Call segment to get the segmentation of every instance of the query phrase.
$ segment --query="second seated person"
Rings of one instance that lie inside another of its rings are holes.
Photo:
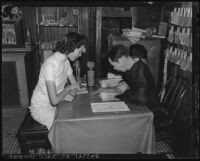
[[[73,93],[79,89],[79,86],[75,78],[70,64],[68,59],[75,61],[79,57],[80,57],[82,52],[85,52],[86,38],[85,36],[74,32],[70,32],[65,36],[68,38],[67,41],[63,40],[57,42],[54,50],[54,54],[45,60],[41,67],[38,81],[31,98],[31,104],[29,107],[31,115],[35,120],[44,125],[50,130],[51,126],[52,126],[55,114],[56,108],[59,103],[65,99],[66,95],[71,92]],[[68,79],[70,83],[70,86],[66,86],[68,83]]]
[[[125,102],[134,104],[139,105],[147,105],[154,114],[157,112],[159,108],[158,103],[158,99],[155,85],[152,74],[151,73],[148,67],[142,60],[147,58],[147,52],[144,46],[143,46],[139,44],[133,44],[135,45],[131,45],[130,50],[131,53],[129,55],[128,50],[125,46],[121,45],[116,45],[109,51],[108,58],[109,62],[113,67],[116,71],[123,72],[123,80],[128,86],[127,88],[122,82],[122,86],[127,89],[119,93],[116,97]]]

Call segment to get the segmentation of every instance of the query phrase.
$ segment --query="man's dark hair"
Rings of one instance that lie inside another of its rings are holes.
[[[113,62],[117,62],[119,58],[123,56],[128,57],[128,49],[123,45],[114,45],[110,51],[109,50],[108,56]]]
[[[147,51],[145,47],[143,45],[139,44],[134,44],[130,46],[129,49],[129,55],[134,58],[139,58],[148,60],[147,59]]]
[[[56,44],[56,46],[53,51],[55,52],[58,51],[62,53],[64,53],[68,54],[72,52],[77,48],[79,48],[83,45],[86,45],[87,44],[87,40],[85,35],[82,35],[75,32],[70,32],[66,34],[65,35],[65,40],[58,41]]]

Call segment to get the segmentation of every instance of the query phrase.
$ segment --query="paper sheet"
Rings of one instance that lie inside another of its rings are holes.
[[[95,112],[108,112],[123,111],[130,111],[130,110],[127,105],[123,102],[103,102],[98,103],[91,103],[92,111]]]

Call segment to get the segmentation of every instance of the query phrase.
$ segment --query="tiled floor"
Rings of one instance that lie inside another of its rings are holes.
[[[16,136],[18,129],[24,118],[25,114],[26,111],[24,110],[16,109],[18,110],[12,109],[8,109],[10,110],[3,110],[2,115],[2,124],[3,142],[3,154],[20,154],[20,150],[18,142],[16,138]],[[156,143],[155,150],[156,154],[163,154],[167,155],[168,158],[173,159],[174,159],[173,150],[170,145],[170,141],[169,139],[164,141],[159,139],[161,134],[156,134]],[[49,149],[48,151],[46,151],[43,149],[39,148],[36,153],[44,154],[48,154],[50,153]],[[29,150],[30,154],[35,154],[35,151],[33,150]],[[163,134],[161,135],[165,135],[167,134]]]

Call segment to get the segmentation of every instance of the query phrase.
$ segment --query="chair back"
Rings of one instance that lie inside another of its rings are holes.
[[[158,95],[160,99],[160,104],[161,110],[167,117],[168,122],[171,123],[173,120],[177,112],[181,105],[181,103],[184,97],[188,90],[188,83],[186,79],[182,78],[178,78],[172,77],[164,84]]]

